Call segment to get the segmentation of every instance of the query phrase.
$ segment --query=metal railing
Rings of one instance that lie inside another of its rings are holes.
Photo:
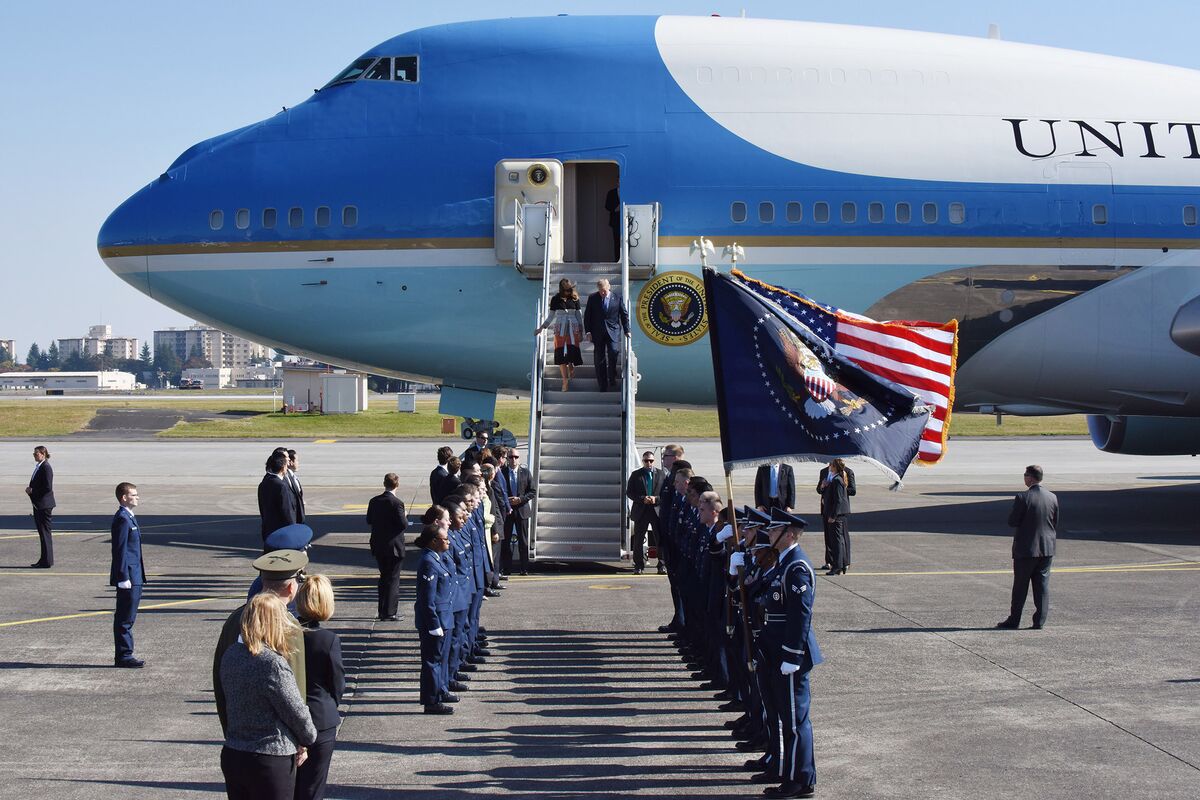
[[[539,328],[535,340],[530,376],[531,380],[529,439],[527,451],[528,462],[534,486],[540,486],[540,464],[541,426],[544,402],[543,385],[546,345],[549,333],[547,329],[540,328],[549,311],[551,276],[550,261],[553,221],[556,209],[550,204],[545,220],[545,233],[543,255],[543,281],[541,294],[536,304],[535,325]],[[529,545],[531,557],[536,556],[537,504],[536,498],[529,521]],[[518,204],[517,217],[523,217],[523,210]]]
[[[636,356],[633,349],[631,336],[626,336],[623,341],[622,352],[622,461],[626,466],[621,478],[623,491],[625,478],[641,465],[636,452],[636,394],[638,377]],[[621,282],[622,302],[630,309],[629,258],[629,217],[627,209],[622,204],[621,249]],[[630,515],[629,500],[622,502],[622,530],[621,553],[629,552],[631,548]]]

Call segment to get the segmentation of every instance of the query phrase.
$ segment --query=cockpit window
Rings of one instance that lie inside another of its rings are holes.
[[[369,80],[414,83],[418,82],[418,56],[398,56],[397,57],[361,58],[351,64],[326,85],[326,88],[334,85],[347,83],[359,80]]]
[[[391,58],[384,57],[379,59],[374,65],[363,74],[362,78],[366,80],[391,80]]]
[[[416,56],[394,57],[394,66],[393,81],[415,83],[418,79],[418,60]]]
[[[356,60],[331,80],[326,86],[353,81],[361,77],[366,70],[375,60],[374,58],[361,58]]]

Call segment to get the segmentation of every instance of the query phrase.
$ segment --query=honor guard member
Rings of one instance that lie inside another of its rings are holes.
[[[764,629],[758,640],[765,675],[770,687],[763,687],[769,694],[778,722],[778,764],[772,764],[771,779],[781,781],[779,786],[766,788],[763,795],[774,798],[797,798],[814,796],[816,779],[811,722],[809,717],[810,695],[808,673],[822,658],[811,628],[815,582],[815,576],[811,563],[797,542],[807,524],[804,519],[781,509],[772,509],[771,538],[778,557],[764,587]]]
[[[445,667],[454,621],[452,605],[453,585],[451,570],[444,561],[450,548],[449,535],[434,523],[425,526],[415,543],[422,551],[416,574],[416,599],[414,609],[415,624],[419,634],[421,659],[420,700],[425,714],[450,714],[454,711],[446,702],[457,702],[459,698],[449,690],[449,679]]]
[[[772,783],[775,772],[771,765],[778,762],[778,724],[769,695],[770,685],[759,649],[758,641],[764,627],[764,602],[767,595],[764,591],[774,570],[777,554],[771,543],[771,533],[765,528],[771,521],[770,515],[751,508],[747,513],[759,523],[750,546],[749,566],[743,575],[752,639],[752,649],[747,655],[754,707],[733,729],[735,738],[741,739],[736,749],[745,752],[765,752],[759,758],[748,761],[743,765],[745,769],[764,773],[762,781]],[[770,746],[772,741],[776,742],[774,749]]]
[[[263,591],[272,592],[288,603],[294,603],[299,584],[304,578],[303,570],[308,565],[308,556],[300,550],[283,549],[262,555],[253,562],[254,568],[258,570],[263,583]],[[223,626],[214,655],[213,666],[213,686],[219,721],[224,732],[227,726],[226,705],[220,674],[221,660],[226,650],[238,641],[240,635],[242,615],[246,605],[239,607],[228,617]],[[303,630],[297,625],[289,635],[290,654],[287,659],[296,679],[301,699],[307,701],[306,684],[305,654]]]
[[[747,506],[736,517],[742,545],[729,556],[728,567],[730,602],[733,612],[730,627],[727,631],[730,669],[736,675],[738,700],[721,707],[720,710],[740,710],[744,712],[741,718],[728,722],[726,727],[736,730],[735,736],[751,741],[765,737],[761,699],[757,690],[755,677],[748,666],[753,659],[754,616],[747,607],[750,599],[755,561],[746,558],[753,546],[760,528],[770,520],[769,516]],[[748,630],[751,637],[750,642],[745,638]],[[743,594],[747,602],[743,605]]]
[[[140,502],[136,485],[128,482],[121,482],[116,486],[115,493],[120,507],[113,517],[111,528],[111,550],[112,554],[109,583],[117,589],[116,607],[114,615],[115,666],[125,668],[142,668],[145,662],[135,657],[132,631],[146,578],[142,553],[140,531],[134,511]]]

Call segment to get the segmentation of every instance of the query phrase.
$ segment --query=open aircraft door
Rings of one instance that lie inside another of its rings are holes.
[[[494,239],[496,260],[501,263],[513,263],[516,268],[531,278],[541,278],[543,264],[562,261],[562,225],[560,212],[563,200],[563,164],[555,159],[522,160],[512,159],[498,162],[495,169],[495,196]],[[550,234],[548,243],[545,238],[548,230]]]
[[[660,205],[656,203],[639,205],[626,205],[629,269],[631,278],[645,279],[653,275],[658,264],[658,235],[660,212]]]

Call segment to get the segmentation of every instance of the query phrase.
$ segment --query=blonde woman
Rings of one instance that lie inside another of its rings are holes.
[[[272,593],[260,593],[246,604],[241,621],[241,639],[226,650],[221,660],[220,678],[226,701],[227,722],[225,743],[221,753],[221,764],[229,800],[292,800],[298,768],[306,759],[306,746],[313,743],[317,735],[310,713],[301,696],[287,658],[290,654],[289,637],[296,626],[282,599]]]
[[[580,345],[583,335],[583,321],[580,309],[579,298],[575,284],[566,278],[559,281],[559,292],[551,298],[548,316],[535,331],[535,336],[543,330],[553,326],[554,344],[554,362],[559,368],[562,384],[562,391],[566,392],[569,388],[569,379],[574,375],[575,367],[582,364]]]
[[[320,626],[333,616],[335,607],[334,595],[330,581],[325,575],[313,574],[303,583],[297,595],[296,607],[304,633],[307,705],[317,732],[316,740],[308,749],[307,758],[298,770],[294,797],[298,800],[319,800],[324,797],[327,778],[340,720],[338,708],[345,690],[345,677],[340,640],[335,632]]]

